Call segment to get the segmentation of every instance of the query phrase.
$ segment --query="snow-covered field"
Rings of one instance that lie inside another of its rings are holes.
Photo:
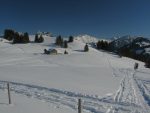
[[[123,113],[150,113],[150,70],[145,68],[143,63],[124,57],[120,58],[113,54],[100,51],[90,47],[90,52],[82,52],[85,45],[85,36],[83,40],[79,40],[79,36],[73,43],[69,43],[67,50],[69,52],[68,56],[63,54],[65,49],[54,46],[55,37],[51,37],[45,36],[45,42],[40,44],[31,43],[27,44],[17,44],[13,45],[9,44],[5,39],[0,42],[0,113],[57,113],[77,113],[77,108],[78,98],[82,98],[83,113],[112,113],[116,112]],[[44,55],[42,51],[46,48],[55,48],[59,51],[59,55]],[[7,82],[10,82],[11,89],[12,103],[10,106],[8,103],[6,85]],[[139,69],[136,71],[133,69],[135,61],[139,63]],[[29,38],[33,39],[33,35]]]

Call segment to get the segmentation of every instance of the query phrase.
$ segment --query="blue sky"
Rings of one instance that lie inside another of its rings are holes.
[[[3,33],[4,28],[12,28],[18,31],[33,33],[35,33],[40,30],[41,31],[47,31],[51,32],[56,35],[60,34],[65,36],[72,35],[84,34],[88,34],[99,37],[103,37],[110,38],[115,36],[132,35],[141,35],[146,37],[150,37],[150,0],[0,0],[0,32]]]

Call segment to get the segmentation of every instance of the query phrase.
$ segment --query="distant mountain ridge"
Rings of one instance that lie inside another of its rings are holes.
[[[112,50],[116,50],[120,48],[133,42],[133,40],[137,37],[132,37],[129,35],[125,36],[124,36],[116,39],[111,42],[110,45],[112,49]]]
[[[149,62],[150,60],[150,40],[147,38],[139,36],[141,37],[138,37],[137,37],[126,36],[122,37],[113,41],[110,43],[110,47],[109,47],[111,51],[118,53],[120,56],[124,56],[132,58],[138,60],[145,62]]]
[[[128,36],[124,36],[115,40],[110,43],[111,49],[113,50],[117,50],[124,47],[128,47],[132,45],[135,45],[139,47],[137,48],[140,48],[149,47],[150,43],[150,40],[147,38],[135,36],[131,36],[127,35]]]

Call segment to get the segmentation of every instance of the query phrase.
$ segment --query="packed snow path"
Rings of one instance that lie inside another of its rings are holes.
[[[124,77],[122,81],[121,82],[120,87],[116,94],[115,99],[116,102],[120,102],[120,103],[122,102],[123,104],[123,102],[135,104],[138,104],[139,102],[138,98],[136,94],[136,90],[134,84],[134,80],[133,78],[135,73],[132,73],[132,71],[128,69],[129,70],[121,70],[121,71],[124,75]]]
[[[122,80],[121,86],[122,86],[117,93],[117,94],[115,97],[115,101],[109,97],[104,98],[100,99],[100,98],[88,95],[79,94],[77,93],[64,91],[56,89],[43,87],[39,86],[32,85],[26,84],[18,83],[7,81],[0,81],[0,88],[1,90],[5,90],[7,88],[5,84],[9,82],[11,87],[11,91],[13,91],[18,94],[24,95],[30,98],[36,98],[46,102],[49,102],[54,104],[57,106],[65,106],[70,107],[73,109],[77,110],[77,102],[78,98],[81,98],[83,101],[83,109],[86,113],[87,111],[95,113],[107,112],[111,113],[112,112],[122,112],[120,113],[127,112],[135,112],[146,113],[148,109],[149,108],[143,108],[143,106],[139,105],[138,101],[138,97],[136,97],[135,91],[132,89],[129,88],[132,88],[133,86],[132,85],[133,83],[131,78],[127,76],[126,75],[123,81]],[[127,91],[125,91],[126,87],[130,89]],[[128,86],[125,85],[129,84],[128,85]],[[124,81],[124,85],[123,83]]]
[[[150,92],[147,91],[140,79],[137,79],[136,75],[136,71],[135,71],[131,69],[123,69],[119,71],[124,74],[124,77],[122,81],[121,82],[119,90],[118,90],[114,99],[116,102],[121,104],[122,103],[126,104],[129,103],[127,104],[137,105],[143,107],[140,109],[143,109],[142,112],[147,113],[149,113],[150,109],[148,103],[147,105],[147,101],[149,102],[148,98],[147,98],[148,96],[147,95],[150,95]],[[137,112],[134,107],[133,110],[133,111]],[[146,91],[146,94],[145,93]]]

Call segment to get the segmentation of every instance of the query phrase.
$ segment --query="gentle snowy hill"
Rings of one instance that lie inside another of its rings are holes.
[[[78,35],[80,36],[76,36],[75,39],[76,40],[80,41],[84,43],[95,43],[99,40],[97,38],[89,35]]]
[[[75,40],[77,40],[81,42],[91,44],[92,43],[96,43],[100,40],[102,40],[110,42],[110,40],[108,39],[98,38],[93,36],[87,35],[78,35],[80,36],[75,36]]]
[[[78,98],[82,98],[83,113],[111,113],[115,112],[124,113],[149,113],[150,109],[150,80],[149,73],[150,75],[150,70],[145,68],[143,63],[138,61],[123,57],[121,58],[115,55],[97,50],[89,46],[89,52],[83,52],[83,50],[85,43],[89,43],[97,40],[93,38],[82,37],[75,38],[74,43],[69,43],[67,49],[58,47],[54,44],[56,37],[44,36],[45,43],[13,44],[15,45],[10,44],[5,40],[0,41],[0,108],[0,112],[5,113],[42,113],[77,113],[77,102]],[[12,105],[8,105],[7,98],[6,82],[9,82],[11,87]],[[58,55],[47,55],[43,54],[45,48],[47,49],[54,48],[60,51]],[[135,61],[139,63],[139,69],[136,71],[133,69]],[[70,53],[67,55],[63,54],[66,49]],[[30,40],[34,40],[34,36],[30,36]]]

